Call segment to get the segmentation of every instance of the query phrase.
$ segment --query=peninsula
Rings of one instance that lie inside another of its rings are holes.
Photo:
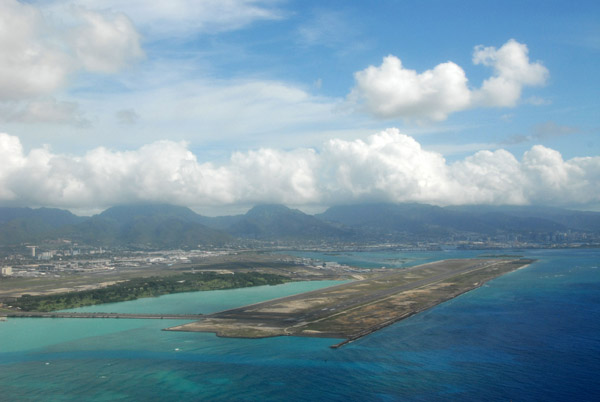
[[[529,259],[491,259],[462,259],[438,261],[405,269],[395,269],[365,279],[314,291],[206,315],[202,320],[166,329],[172,331],[213,332],[222,337],[260,338],[286,335],[345,339],[332,347],[337,347],[367,335],[379,329],[432,307],[478,287],[492,279],[528,265],[534,261]]]

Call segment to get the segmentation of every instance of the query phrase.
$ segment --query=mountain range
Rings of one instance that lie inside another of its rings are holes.
[[[443,207],[421,204],[390,204],[389,203],[334,206],[319,214],[309,215],[282,205],[259,205],[240,215],[213,217],[202,216],[185,207],[169,205],[128,205],[112,207],[93,217],[81,217],[64,210],[48,208],[33,209],[29,208],[0,207],[0,245],[12,245],[60,238],[64,238],[84,244],[102,246],[127,246],[153,248],[195,247],[199,245],[221,246],[242,241],[324,242],[348,242],[361,243],[394,241],[398,242],[433,241],[479,237],[524,236],[535,239],[544,234],[572,232],[593,236],[600,235],[600,213],[541,207],[489,206]]]

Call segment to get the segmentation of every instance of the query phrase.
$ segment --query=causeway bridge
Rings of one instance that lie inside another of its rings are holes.
[[[0,318],[4,317],[11,318],[95,318],[118,319],[171,319],[194,320],[199,320],[205,317],[201,314],[142,314],[138,313],[134,314],[120,313],[106,313],[84,312],[30,312],[20,311],[18,312],[10,312],[0,313]]]

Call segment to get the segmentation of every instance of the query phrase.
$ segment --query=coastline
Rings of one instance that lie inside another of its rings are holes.
[[[534,260],[478,259],[463,259],[439,261],[375,276],[371,278],[303,294],[255,304],[208,315],[200,321],[164,329],[170,331],[201,332],[213,332],[221,337],[260,338],[278,336],[295,336],[346,339],[332,347],[337,348],[399,321],[426,310],[481,286],[490,280],[529,265]]]

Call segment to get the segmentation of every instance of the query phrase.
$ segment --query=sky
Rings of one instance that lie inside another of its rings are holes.
[[[311,213],[333,205],[372,202],[416,202],[437,205],[544,205],[600,211],[600,3],[596,1],[449,1],[173,0],[166,2],[99,0],[0,0],[0,206],[59,207],[84,215],[115,205],[138,203],[167,203],[186,206],[208,215],[239,213],[259,203],[280,203]]]

